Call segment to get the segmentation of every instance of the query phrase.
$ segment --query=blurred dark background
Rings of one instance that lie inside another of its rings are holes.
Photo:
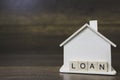
[[[119,59],[118,55],[120,51],[119,49],[120,39],[120,0],[0,0],[0,66],[29,66],[50,65],[54,65],[59,66],[57,65],[62,65],[62,48],[59,47],[59,44],[63,41],[83,25],[90,20],[94,19],[98,20],[99,24],[99,32],[101,33],[119,46],[116,48],[112,48],[112,53],[114,54],[113,59]],[[115,63],[119,63],[119,61]]]

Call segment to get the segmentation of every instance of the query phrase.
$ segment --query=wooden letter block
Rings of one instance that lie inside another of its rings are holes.
[[[69,70],[72,71],[77,71],[78,69],[78,61],[71,61],[69,64]]]
[[[91,71],[97,71],[97,62],[88,62],[88,70]]]
[[[108,70],[108,63],[106,62],[98,62],[98,71],[105,72],[109,71]]]
[[[79,61],[78,68],[80,71],[87,71],[87,61]]]

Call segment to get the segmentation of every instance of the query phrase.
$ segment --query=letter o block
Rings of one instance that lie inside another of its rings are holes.
[[[80,72],[87,71],[87,62],[81,61],[80,62],[79,60],[78,69]]]

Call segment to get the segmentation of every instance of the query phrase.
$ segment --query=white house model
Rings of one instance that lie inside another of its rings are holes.
[[[60,72],[67,73],[77,73],[94,74],[98,74],[111,75],[115,75],[116,73],[116,71],[112,68],[111,57],[111,44],[114,47],[116,47],[116,44],[115,44],[111,41],[98,32],[97,21],[98,20],[91,20],[89,23],[84,25],[74,33],[67,39],[62,43],[60,45],[61,48],[63,45],[64,51],[64,60],[63,65],[60,69]]]

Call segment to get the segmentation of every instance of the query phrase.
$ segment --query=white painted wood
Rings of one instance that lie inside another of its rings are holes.
[[[111,57],[107,55],[110,55],[110,50],[109,46],[110,47],[109,43],[108,43],[95,34],[88,28],[86,29],[76,37],[73,39],[68,43],[64,46],[65,57],[64,55],[65,62],[66,61],[71,61],[75,60],[80,61],[97,61],[95,60],[100,61],[109,61],[109,57]]]
[[[84,25],[84,26],[77,31],[71,36],[61,44],[60,45],[60,46],[64,46],[64,63],[60,70],[60,72],[80,73],[84,73],[99,74],[115,74],[116,72],[116,71],[112,69],[111,58],[111,45],[115,47],[116,47],[116,45],[101,34],[93,29],[87,24]],[[71,61],[80,61],[87,62],[85,61],[92,62],[106,62],[108,67],[103,71],[94,71],[91,69],[90,71],[90,69],[85,71],[85,70],[81,72],[79,71],[81,70],[77,70],[75,71],[70,68],[69,67]],[[105,71],[106,69],[107,71],[107,72]]]
[[[89,23],[90,26],[93,30],[98,31],[98,27],[97,20],[90,20]]]
[[[81,32],[85,29],[88,28],[90,29],[95,33],[102,38],[107,42],[113,46],[113,47],[117,47],[117,45],[108,39],[97,31],[93,30],[90,26],[91,25],[86,24],[84,25],[74,33],[68,38],[63,42],[60,44],[60,47],[64,46],[66,44],[79,34]]]

